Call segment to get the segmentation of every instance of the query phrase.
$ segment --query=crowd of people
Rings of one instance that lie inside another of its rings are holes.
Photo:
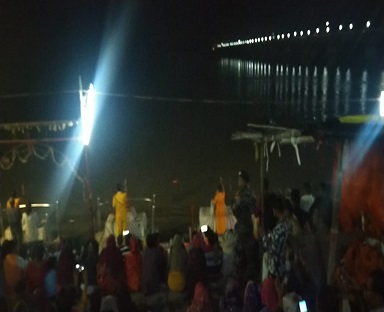
[[[20,254],[16,240],[4,242],[1,248],[4,276],[0,280],[0,311],[6,311],[6,305],[12,306],[21,301],[36,311],[154,311],[220,312],[241,311],[297,311],[304,312],[304,306],[310,311],[351,311],[355,307],[348,304],[348,298],[336,286],[327,286],[324,269],[319,266],[311,270],[303,244],[304,237],[328,235],[332,225],[332,204],[329,186],[322,182],[320,195],[313,196],[309,182],[305,184],[303,197],[298,189],[288,189],[284,192],[270,192],[266,180],[262,200],[257,200],[251,189],[249,174],[243,170],[239,172],[239,190],[230,206],[237,221],[234,230],[225,228],[225,190],[221,179],[215,198],[216,229],[207,228],[195,230],[191,236],[175,234],[169,245],[162,244],[158,233],[149,233],[143,241],[131,234],[108,237],[106,247],[100,251],[98,243],[93,239],[88,240],[77,254],[70,240],[61,240],[58,248],[53,250],[41,243],[29,244],[31,252],[26,255]],[[384,311],[384,272],[381,268],[371,272],[369,281],[361,299],[364,303],[358,311]],[[113,202],[125,209],[128,205],[127,195],[118,188],[119,202]],[[117,223],[121,233],[126,225]],[[321,259],[319,248],[314,256]],[[175,296],[181,300],[171,302]]]

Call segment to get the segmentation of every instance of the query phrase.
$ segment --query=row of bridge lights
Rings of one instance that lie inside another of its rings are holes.
[[[238,42],[235,42],[236,45],[240,44],[249,43],[257,43],[267,41],[271,41],[276,38],[274,36],[270,35],[271,36],[259,37],[261,38],[249,39],[242,42],[240,39]],[[288,40],[291,36],[290,32],[285,35],[286,34],[278,34],[276,37],[277,40],[288,38]],[[303,36],[304,36],[304,31],[299,31],[301,32],[294,31],[293,33],[293,37],[297,37],[298,35]],[[326,33],[330,33],[330,24],[328,20],[326,23]],[[368,21],[366,23],[366,28],[370,28],[372,22]],[[224,45],[219,43],[218,47],[221,47],[231,45],[232,47],[233,43],[228,45],[228,43]],[[354,27],[352,23],[350,23],[348,27],[350,31]],[[339,31],[342,31],[344,25],[340,24],[339,27]],[[320,33],[320,28],[316,28],[315,32],[318,34]],[[305,33],[309,36],[311,33],[310,29]]]

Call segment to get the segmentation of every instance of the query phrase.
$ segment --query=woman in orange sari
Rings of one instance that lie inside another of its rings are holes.
[[[216,224],[216,233],[219,235],[223,235],[226,230],[226,216],[225,195],[225,191],[224,186],[222,182],[222,178],[220,178],[220,183],[218,187],[213,201],[214,203],[215,210]]]

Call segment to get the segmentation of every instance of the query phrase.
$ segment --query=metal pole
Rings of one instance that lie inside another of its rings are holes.
[[[255,148],[258,149],[260,146],[260,203],[262,211],[263,211],[264,207],[264,156],[263,145],[262,143],[258,145],[257,144]]]
[[[152,204],[152,208],[151,223],[151,233],[154,233],[155,229],[155,208],[156,194],[153,194]]]
[[[89,165],[88,152],[88,147],[86,144],[84,147],[84,152],[86,171],[86,184],[85,182],[86,190],[86,200],[87,208],[89,212],[91,217],[91,221],[90,226],[91,234],[93,237],[95,233],[94,220],[93,212],[91,202],[91,194],[90,175]]]

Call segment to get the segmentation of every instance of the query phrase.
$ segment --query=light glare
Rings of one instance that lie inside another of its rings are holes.
[[[326,24],[326,26],[329,26],[329,21],[327,21]]]
[[[208,231],[208,226],[206,225],[202,225],[201,228],[201,232],[205,233],[206,232]]]
[[[93,127],[95,112],[95,104],[96,96],[93,84],[90,84],[89,90],[84,93],[82,90],[80,95],[81,107],[81,115],[82,133],[81,138],[84,146],[88,146],[89,144]]]
[[[311,32],[310,31],[309,29],[307,32],[308,37],[309,36]]]
[[[349,24],[349,29],[352,30],[353,28],[353,24],[351,24],[353,23]]]
[[[344,28],[343,27],[342,25],[339,25],[339,29],[340,31]]]
[[[327,33],[331,32],[330,31],[330,27],[327,27],[326,30]]]
[[[381,117],[384,118],[384,91],[381,92],[379,107],[379,112]]]
[[[316,28],[316,32],[317,34],[321,31],[320,30],[319,28]]]
[[[369,21],[367,21],[366,26],[368,29],[371,25],[371,22]]]

